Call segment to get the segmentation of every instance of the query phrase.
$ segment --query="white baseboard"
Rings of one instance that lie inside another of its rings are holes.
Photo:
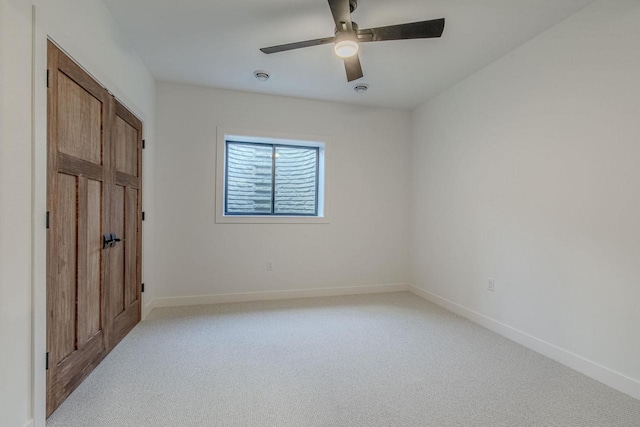
[[[24,427],[34,427],[34,420],[32,419],[25,424],[24,423]]]
[[[154,307],[154,301],[152,300],[149,302],[145,304],[146,301],[143,300],[143,302],[141,320],[145,320],[146,317],[150,314]]]
[[[444,298],[412,285],[408,285],[409,291],[425,299],[474,322],[515,342],[558,362],[606,385],[640,400],[640,381],[634,379],[545,341],[477,312]]]
[[[172,297],[156,298],[145,307],[145,311],[147,315],[155,308],[178,306],[205,305],[225,303],[258,301],[292,299],[298,298],[321,297],[368,294],[398,292],[409,291],[409,285],[405,284],[384,284],[380,285],[373,285],[342,287],[287,290],[259,292],[251,292],[218,294],[194,296]]]
[[[154,307],[154,300],[148,295],[152,295],[151,294],[147,292],[146,294],[141,294],[143,295],[142,302],[142,307],[141,320],[145,320],[146,317],[150,314]]]

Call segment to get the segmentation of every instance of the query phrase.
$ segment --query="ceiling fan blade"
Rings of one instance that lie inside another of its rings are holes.
[[[336,37],[325,37],[327,38],[316,39],[305,41],[292,43],[269,47],[259,49],[265,54],[269,54],[302,48],[321,45],[324,44],[333,43]]]
[[[358,54],[348,58],[344,58],[344,62],[346,70],[348,83],[363,77],[363,73]]]
[[[436,38],[441,37],[444,30],[445,22],[445,18],[411,23],[387,26],[361,30],[358,31],[358,42],[364,42],[383,41],[392,40],[430,38]]]
[[[352,29],[351,14],[349,0],[328,0],[335,23],[336,27],[339,31],[351,31]]]

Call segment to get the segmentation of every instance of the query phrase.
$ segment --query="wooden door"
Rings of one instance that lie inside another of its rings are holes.
[[[109,335],[109,349],[114,346],[139,322],[141,315],[141,173],[142,123],[119,102],[115,100],[115,110],[113,128],[112,157],[115,161],[111,179],[113,183],[110,204],[110,220],[111,232],[116,234],[121,241],[109,250],[108,276],[110,281],[108,300],[109,304],[107,312],[112,328]]]
[[[108,228],[107,204],[104,197],[108,192],[107,182],[110,168],[109,139],[112,104],[109,93],[51,43],[48,48],[49,86],[48,93],[48,170],[47,199],[49,228],[47,232],[47,347],[48,354],[47,389],[47,414],[51,413],[104,357],[106,350],[105,316],[103,310],[105,303],[103,265],[102,235]]]
[[[141,309],[140,285],[141,281],[141,148],[142,123],[111,96],[107,91],[53,44],[48,42],[48,96],[47,211],[47,416],[51,414],[140,319]],[[115,236],[110,244],[104,245],[105,236]]]

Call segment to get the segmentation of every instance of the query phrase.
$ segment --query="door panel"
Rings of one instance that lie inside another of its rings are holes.
[[[111,281],[110,285],[111,309],[110,313],[113,319],[117,318],[125,309],[124,300],[124,292],[125,280],[124,270],[125,266],[124,259],[124,246],[122,242],[109,250],[110,262],[110,275]],[[110,218],[111,222],[110,230],[120,238],[127,240],[124,236],[124,219],[125,188],[117,185],[112,193],[111,214]]]
[[[48,48],[49,83],[47,107],[47,178],[47,204],[50,226],[47,232],[47,416],[51,414],[107,354],[140,320],[141,308],[141,150],[142,123],[92,78],[49,41]],[[114,234],[122,241],[103,247],[103,236]]]
[[[138,177],[137,164],[137,154],[138,131],[123,119],[116,115],[116,169],[117,171],[126,173]]]
[[[59,151],[78,158],[101,164],[102,150],[102,106],[101,101],[97,99],[77,83],[61,72],[58,77],[58,131]]]
[[[49,368],[47,372],[47,416],[60,404],[106,354],[106,332],[101,308],[104,304],[102,255],[99,239],[106,226],[102,196],[106,170],[102,157],[109,141],[105,126],[111,118],[111,100],[106,90],[98,85],[80,68],[49,43],[48,60],[50,79],[48,95],[48,173],[47,204],[50,220],[50,228],[47,234],[47,346]]]
[[[50,313],[50,319],[57,327],[57,333],[50,347],[50,357],[56,361],[63,361],[77,349],[76,324],[76,298],[77,286],[76,279],[77,267],[76,263],[77,257],[77,219],[76,214],[77,198],[77,177],[59,173],[57,185],[55,212],[58,218],[54,223],[53,233],[57,248],[56,270],[54,274],[56,279],[56,286],[50,289],[52,299],[57,302]]]
[[[87,191],[88,197],[87,228],[87,293],[86,297],[87,313],[87,328],[86,333],[88,339],[99,333],[102,328],[102,306],[101,302],[102,282],[102,188],[102,182],[93,180],[88,180],[88,187]]]
[[[124,283],[125,303],[125,307],[129,307],[138,302],[139,293],[137,275],[137,235],[138,231],[137,227],[138,203],[138,189],[130,188],[126,188],[125,207],[125,254],[125,278]]]
[[[115,164],[113,178],[115,183],[111,197],[111,227],[122,240],[110,253],[109,274],[111,278],[109,297],[110,313],[113,330],[109,340],[109,347],[116,345],[135,325],[141,318],[141,250],[142,246],[141,235],[141,166],[142,122],[116,100],[112,152]]]

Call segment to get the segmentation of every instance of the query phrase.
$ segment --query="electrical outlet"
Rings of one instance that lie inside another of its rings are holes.
[[[268,261],[267,262],[267,271],[273,271],[274,269],[274,262],[270,260]]]
[[[495,279],[491,278],[488,278],[487,281],[487,290],[491,292],[494,292],[495,288]]]

